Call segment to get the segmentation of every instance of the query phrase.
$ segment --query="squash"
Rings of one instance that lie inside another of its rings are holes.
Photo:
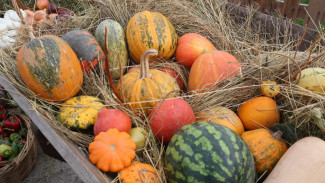
[[[61,101],[69,99],[78,93],[83,83],[83,73],[80,64],[76,55],[69,45],[59,37],[51,35],[46,35],[34,39],[22,46],[19,51],[17,57],[17,66],[21,77],[30,90],[31,90],[37,95],[48,100]]]
[[[266,179],[263,183],[324,183],[325,181],[325,160],[324,156],[325,152],[325,142],[319,138],[315,137],[305,137],[292,145],[282,157],[273,170]]]
[[[123,84],[120,79],[116,87],[120,95],[125,101],[130,103],[132,109],[138,112],[143,111],[147,115],[149,115],[153,107],[157,104],[159,99],[168,98],[174,97],[179,95],[179,88],[176,82],[170,75],[156,69],[149,69],[149,65],[148,60],[150,56],[157,55],[159,51],[152,49],[148,49],[141,55],[140,71],[135,71],[127,74],[122,77]]]
[[[160,175],[159,171],[150,165],[136,161],[133,161],[131,165],[124,169],[120,172],[119,177],[121,183],[160,183],[161,181],[159,177],[160,177]]]
[[[238,109],[238,115],[242,122],[246,130],[251,130],[259,128],[267,128],[273,125],[274,124],[279,122],[280,118],[280,114],[277,108],[276,102],[272,99],[268,97],[256,97],[254,98],[249,100],[240,105]]]
[[[282,137],[286,142],[288,146],[292,145],[294,143],[299,139],[303,137],[302,134],[301,130],[299,128],[295,128],[294,124],[290,123],[280,124],[281,123],[277,123],[268,128],[273,132],[280,131],[282,132]]]
[[[89,32],[81,30],[73,30],[66,33],[62,36],[62,39],[66,41],[74,51],[79,59],[83,71],[87,72],[85,73],[90,73],[90,70],[94,68],[97,64],[99,62],[104,59],[104,54],[101,48],[98,44],[94,36],[89,33]]]
[[[280,92],[280,87],[275,81],[271,81],[267,80],[268,81],[263,81],[260,85],[260,89],[262,94],[265,96],[270,97],[272,98],[277,96]]]
[[[213,50],[217,50],[211,42],[203,36],[199,34],[195,33],[187,33],[180,37],[178,41],[178,45],[176,51],[176,61],[180,64],[190,68],[196,59],[201,55],[205,53],[207,53]]]
[[[274,167],[279,160],[286,151],[287,149],[286,143],[281,139],[282,132],[278,131],[273,133],[266,129],[257,129],[255,130],[243,132],[241,136],[246,143],[249,147],[253,155],[255,162],[256,169],[259,174],[261,174],[265,172],[269,173]]]
[[[90,96],[77,96],[79,97],[74,97],[68,100],[63,103],[61,109],[60,107],[60,112],[57,117],[59,121],[63,123],[70,128],[75,129],[87,129],[92,126],[95,122],[98,116],[98,111],[102,108],[104,107],[102,102],[101,102],[99,98],[97,98]]]
[[[130,165],[132,160],[136,157],[135,151],[136,145],[134,141],[130,139],[130,135],[125,132],[119,132],[117,129],[113,128],[103,132],[99,133],[99,135],[95,136],[94,141],[90,143],[88,148],[89,154],[89,159],[91,163],[96,164],[97,168],[103,171],[117,172],[122,170]]]
[[[97,26],[95,33],[96,40],[97,40],[102,50],[105,50],[105,27],[107,27],[107,41],[108,53],[109,67],[111,70],[111,75],[113,79],[119,79],[120,77],[120,72],[119,61],[117,53],[119,53],[119,57],[121,62],[122,70],[122,74],[125,72],[128,61],[128,53],[126,45],[124,28],[123,30],[122,26],[119,23],[115,21],[110,19],[107,19],[103,21]],[[105,70],[105,63],[103,67]]]
[[[146,140],[148,135],[148,131],[146,129],[139,127],[134,127],[136,128],[131,128],[130,132],[129,133],[131,137],[131,138],[136,144],[136,150],[138,150],[144,147],[145,145]]]
[[[296,78],[299,78],[297,85],[304,89],[300,89],[302,92],[307,94],[309,92],[304,90],[309,90],[314,93],[320,95],[325,95],[325,69],[323,68],[313,67],[315,68],[309,68],[302,70],[298,77]]]
[[[229,128],[239,135],[241,135],[244,130],[243,124],[242,123],[238,116],[231,110],[227,108],[219,106],[214,106],[214,107],[200,111],[197,115],[196,113],[196,120],[199,121],[207,121],[214,122]]]
[[[198,57],[192,66],[190,72],[188,83],[189,91],[193,92],[194,91],[201,93],[206,91],[214,85],[219,82],[233,77],[239,74],[241,69],[241,63],[233,56],[227,52],[214,50],[208,53],[206,53]]]
[[[150,121],[149,123],[152,130],[157,138],[162,142],[168,144],[170,140],[173,136],[179,129],[185,125],[195,122],[195,116],[193,111],[191,107],[185,100],[176,98],[174,99],[170,99],[162,101],[156,104],[155,108],[151,112],[149,117]]]
[[[161,57],[167,60],[172,57],[176,49],[177,43],[177,35],[175,29],[169,20],[159,12],[142,11],[135,14],[129,21],[126,30],[126,35],[129,51],[131,56],[136,63],[139,63],[142,53],[148,49],[154,49],[158,50],[158,57]]]

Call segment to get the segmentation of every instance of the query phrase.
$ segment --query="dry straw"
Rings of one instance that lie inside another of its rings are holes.
[[[234,55],[243,65],[241,75],[228,81],[219,83],[205,93],[183,93],[180,97],[189,102],[195,112],[218,105],[230,108],[235,111],[240,104],[249,99],[261,95],[259,88],[259,82],[266,80],[275,80],[281,85],[281,94],[275,99],[281,112],[281,123],[292,123],[297,128],[301,129],[305,137],[311,135],[325,138],[323,134],[310,118],[310,109],[314,107],[320,107],[324,110],[324,96],[308,93],[309,97],[302,97],[302,92],[297,87],[294,81],[290,81],[305,64],[309,60],[308,66],[325,67],[325,49],[319,42],[315,42],[313,49],[309,49],[304,52],[295,52],[300,40],[292,35],[291,24],[287,24],[284,29],[280,29],[275,25],[272,31],[276,34],[270,34],[263,23],[254,21],[253,16],[253,10],[245,17],[230,13],[225,1],[219,0],[125,0],[88,0],[89,6],[75,18],[52,27],[44,27],[38,29],[33,33],[37,36],[48,34],[53,34],[59,36],[73,29],[83,29],[93,33],[97,25],[103,20],[109,18],[116,20],[125,28],[130,18],[139,11],[147,10],[160,12],[170,20],[176,29],[178,36],[191,32],[198,33],[206,37],[220,50],[224,50]],[[92,140],[93,136],[69,130],[56,120],[57,115],[60,104],[50,102],[39,98],[30,91],[22,81],[16,66],[16,53],[25,41],[17,38],[20,42],[15,47],[8,50],[0,50],[0,72],[4,73],[14,85],[31,103],[36,111],[47,119],[52,126],[60,133],[81,147],[86,148]],[[131,110],[118,104],[115,100],[105,74],[101,71],[95,71],[88,75],[84,75],[84,83],[79,95],[89,95],[99,97],[107,107],[122,109],[131,116],[133,124],[148,129],[148,119],[134,115]],[[163,162],[164,146],[158,142],[150,132],[144,149],[138,151],[136,159],[149,163],[159,169],[162,181],[166,182],[163,170]],[[175,69],[180,75],[183,81],[187,80],[189,70],[180,66],[173,60],[163,62],[155,67],[162,67],[167,65]],[[324,36],[320,35],[320,40],[324,40]],[[129,67],[133,64],[129,62]]]

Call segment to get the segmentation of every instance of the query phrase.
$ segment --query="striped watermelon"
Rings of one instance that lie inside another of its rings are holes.
[[[216,123],[200,121],[192,123],[181,128],[179,132],[174,135],[167,148],[165,156],[165,161],[167,169],[167,174],[169,182],[174,183],[186,182],[205,183],[209,182],[242,183],[249,183],[254,182],[255,176],[255,169],[254,160],[251,152],[245,142],[238,135],[228,128]]]

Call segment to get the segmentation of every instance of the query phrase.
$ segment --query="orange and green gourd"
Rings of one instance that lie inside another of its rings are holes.
[[[157,169],[156,169],[152,166],[148,164],[142,163],[137,161],[133,161],[131,165],[121,171],[119,175],[119,180],[120,178],[121,183],[144,183],[142,182],[149,183],[161,183],[160,176],[160,175]]]

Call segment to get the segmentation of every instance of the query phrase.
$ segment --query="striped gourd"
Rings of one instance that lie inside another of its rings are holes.
[[[205,183],[209,182],[242,183],[250,183],[254,182],[255,172],[254,160],[251,152],[245,142],[238,135],[228,128],[218,124],[210,122],[198,121],[182,127],[179,132],[174,135],[167,148],[165,157],[165,161],[167,169],[167,174],[169,182],[186,182]]]

